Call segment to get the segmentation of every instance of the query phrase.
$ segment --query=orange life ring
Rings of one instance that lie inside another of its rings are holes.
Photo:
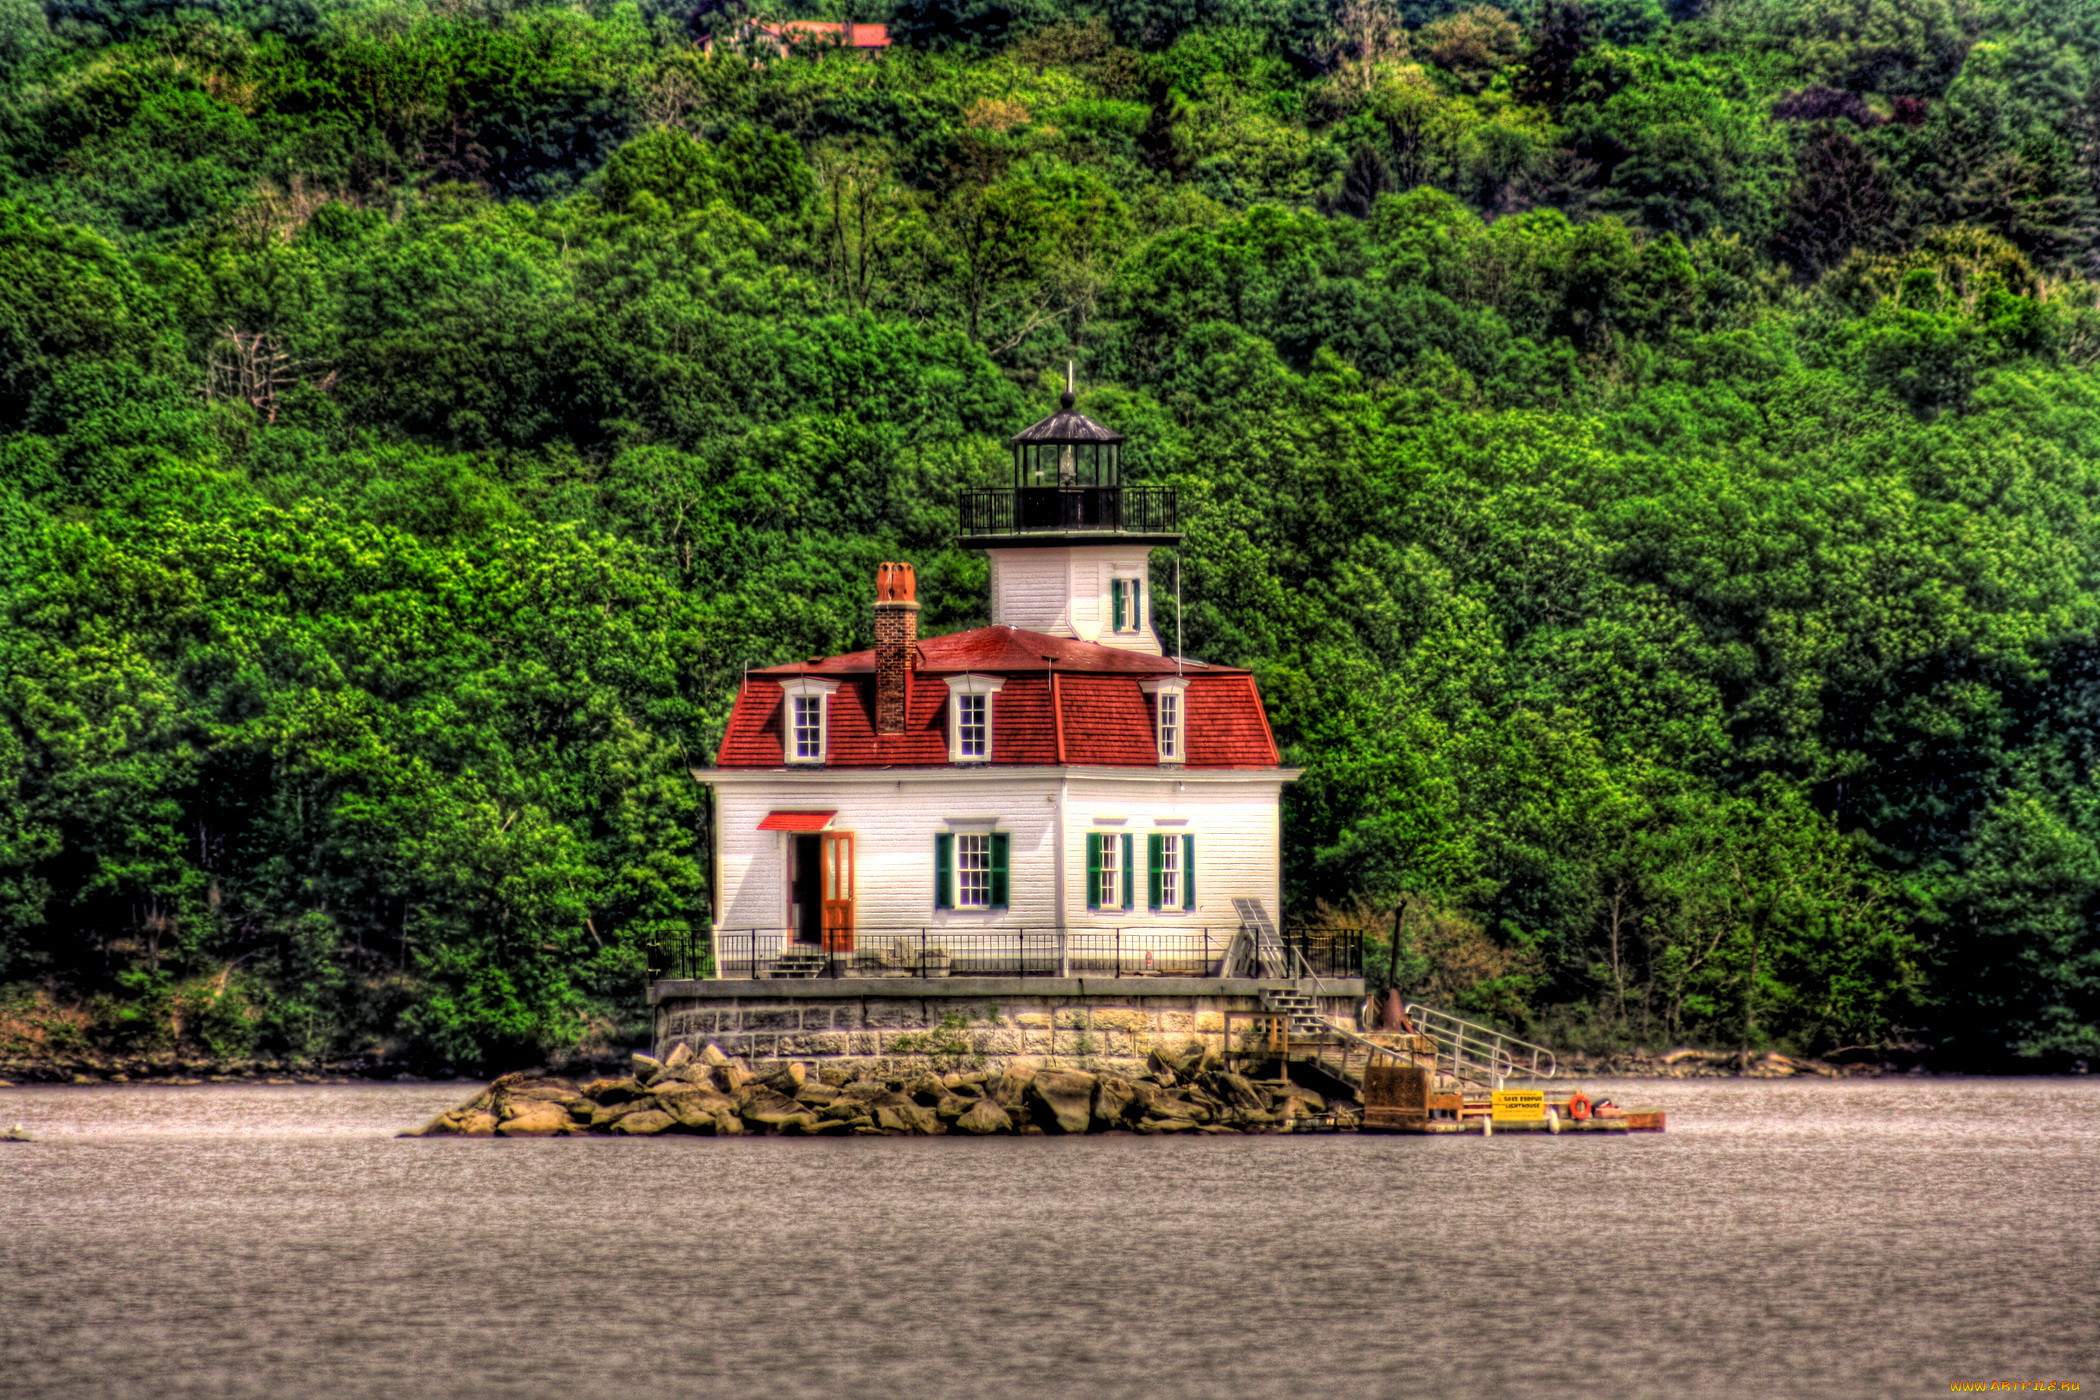
[[[1589,1119],[1591,1112],[1591,1101],[1579,1091],[1571,1096],[1568,1105],[1568,1110],[1570,1118],[1576,1121],[1583,1121]]]

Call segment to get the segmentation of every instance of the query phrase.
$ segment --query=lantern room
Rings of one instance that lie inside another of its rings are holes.
[[[1150,536],[1146,543],[1167,544],[1177,541],[1174,497],[1170,487],[1124,485],[1121,454],[1125,436],[1075,410],[1076,391],[1070,369],[1058,411],[1008,439],[1013,461],[1012,487],[964,491],[960,503],[961,533],[965,547],[993,548],[1002,543],[1064,543],[1078,536],[1119,535]],[[1018,541],[1014,536],[1056,536]]]

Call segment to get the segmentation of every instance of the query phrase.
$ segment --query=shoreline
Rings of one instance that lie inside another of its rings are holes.
[[[207,1084],[304,1085],[485,1083],[497,1076],[467,1072],[419,1073],[381,1059],[310,1060],[218,1060],[181,1056],[97,1056],[0,1060],[0,1088],[32,1086],[128,1086],[190,1087]],[[1746,1064],[1738,1052],[1707,1051],[1681,1047],[1666,1052],[1631,1051],[1596,1054],[1569,1052],[1558,1056],[1558,1079],[1601,1078],[1628,1079],[1951,1078],[2082,1078],[2077,1072],[2000,1073],[1932,1069],[1919,1057],[1904,1065],[1883,1060],[1840,1063],[1771,1053],[1750,1056]],[[624,1049],[532,1066],[516,1072],[571,1077],[621,1073],[630,1061]]]
[[[0,1087],[157,1085],[185,1087],[206,1084],[308,1085],[373,1083],[444,1084],[487,1081],[490,1076],[457,1070],[424,1074],[376,1057],[317,1060],[256,1058],[224,1060],[182,1055],[85,1055],[46,1059],[0,1059]],[[576,1058],[543,1067],[545,1073],[595,1073],[627,1064],[627,1050]]]

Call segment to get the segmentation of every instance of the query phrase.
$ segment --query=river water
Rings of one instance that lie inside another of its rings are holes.
[[[2100,1081],[1679,1081],[1589,1086],[1671,1111],[1668,1134],[1609,1138],[1416,1139],[1387,1137],[399,1140],[389,1135],[466,1096],[469,1085],[33,1087],[0,1090],[0,1126],[20,1119],[40,1141],[0,1145],[0,1395],[44,1397],[968,1397],[1639,1397],[1944,1396],[1956,1381],[2076,1381],[2100,1393]]]

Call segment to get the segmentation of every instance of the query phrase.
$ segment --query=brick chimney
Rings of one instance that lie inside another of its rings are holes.
[[[915,599],[915,577],[913,564],[885,562],[878,564],[874,621],[876,644],[876,732],[880,735],[902,734],[906,731],[910,685],[911,653],[916,642],[919,606]]]

